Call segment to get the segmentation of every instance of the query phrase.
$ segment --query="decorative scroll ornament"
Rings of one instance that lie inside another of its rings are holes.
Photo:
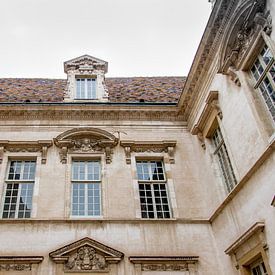
[[[80,248],[76,252],[69,256],[68,262],[65,265],[65,270],[75,271],[84,270],[106,270],[108,266],[108,265],[104,257],[98,253],[97,253],[95,249],[87,245]]]
[[[168,154],[170,163],[175,163],[175,159],[174,157],[175,151],[176,141],[172,141],[168,140],[170,141],[121,141],[120,144],[124,148],[126,159],[126,163],[129,164],[131,163],[131,152],[142,153],[142,152],[155,153],[166,153]]]
[[[65,132],[54,139],[55,145],[60,148],[60,158],[62,163],[67,163],[67,157],[68,153],[80,153],[85,154],[104,153],[106,158],[106,163],[111,163],[113,151],[113,148],[118,144],[118,139],[114,136],[106,131],[100,129],[92,128],[79,128],[77,129],[73,129]]]
[[[230,76],[233,81],[240,87],[240,82],[236,72],[239,70],[244,61],[248,51],[256,39],[258,35],[261,31],[265,32],[268,35],[270,35],[272,28],[272,20],[269,11],[265,11],[266,0],[250,0],[240,5],[240,7],[235,11],[235,15],[231,21],[230,28],[224,35],[225,39],[223,44],[225,45],[222,51],[220,71],[222,73]]]

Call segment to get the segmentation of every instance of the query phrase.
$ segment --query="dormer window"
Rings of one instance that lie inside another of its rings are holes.
[[[97,97],[96,86],[97,83],[96,78],[76,78],[76,94],[75,99],[96,99]]]
[[[65,92],[64,97],[64,101],[70,102],[77,101],[75,102],[83,101],[104,102],[108,102],[108,92],[105,83],[105,75],[108,70],[108,64],[107,62],[89,55],[84,55],[65,62],[64,63],[64,70],[67,75],[67,83]]]

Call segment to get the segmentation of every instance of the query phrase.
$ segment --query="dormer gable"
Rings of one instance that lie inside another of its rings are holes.
[[[105,84],[105,75],[108,71],[108,62],[94,57],[89,55],[84,55],[64,62],[64,71],[67,75],[67,84],[64,99],[64,101],[68,102],[77,101],[88,101],[101,102],[108,101],[108,93]]]

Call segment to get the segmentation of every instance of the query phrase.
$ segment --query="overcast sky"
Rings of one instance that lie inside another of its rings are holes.
[[[60,0],[2,0],[0,4],[0,77],[31,77],[54,78],[66,78],[63,69],[63,62],[84,54],[88,54],[109,62],[109,71],[106,77],[141,76],[180,76],[187,75],[211,11],[211,6],[208,0]]]

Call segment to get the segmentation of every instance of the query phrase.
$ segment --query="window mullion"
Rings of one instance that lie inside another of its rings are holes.
[[[18,218],[19,207],[21,194],[22,184],[20,183],[18,183],[19,185],[18,189],[17,198],[15,212],[15,218]]]
[[[158,218],[157,213],[156,204],[155,200],[154,187],[153,185],[155,184],[151,183],[150,184],[152,197],[153,207],[154,214],[154,218]]]
[[[87,182],[83,185],[85,186],[84,191],[85,189],[84,194],[84,215],[87,216],[88,216],[88,184]]]
[[[259,87],[263,80],[267,75],[267,74],[273,63],[273,58],[272,61],[270,61],[268,65],[265,65],[265,68],[263,72],[262,73],[254,86],[255,90],[256,89]]]

